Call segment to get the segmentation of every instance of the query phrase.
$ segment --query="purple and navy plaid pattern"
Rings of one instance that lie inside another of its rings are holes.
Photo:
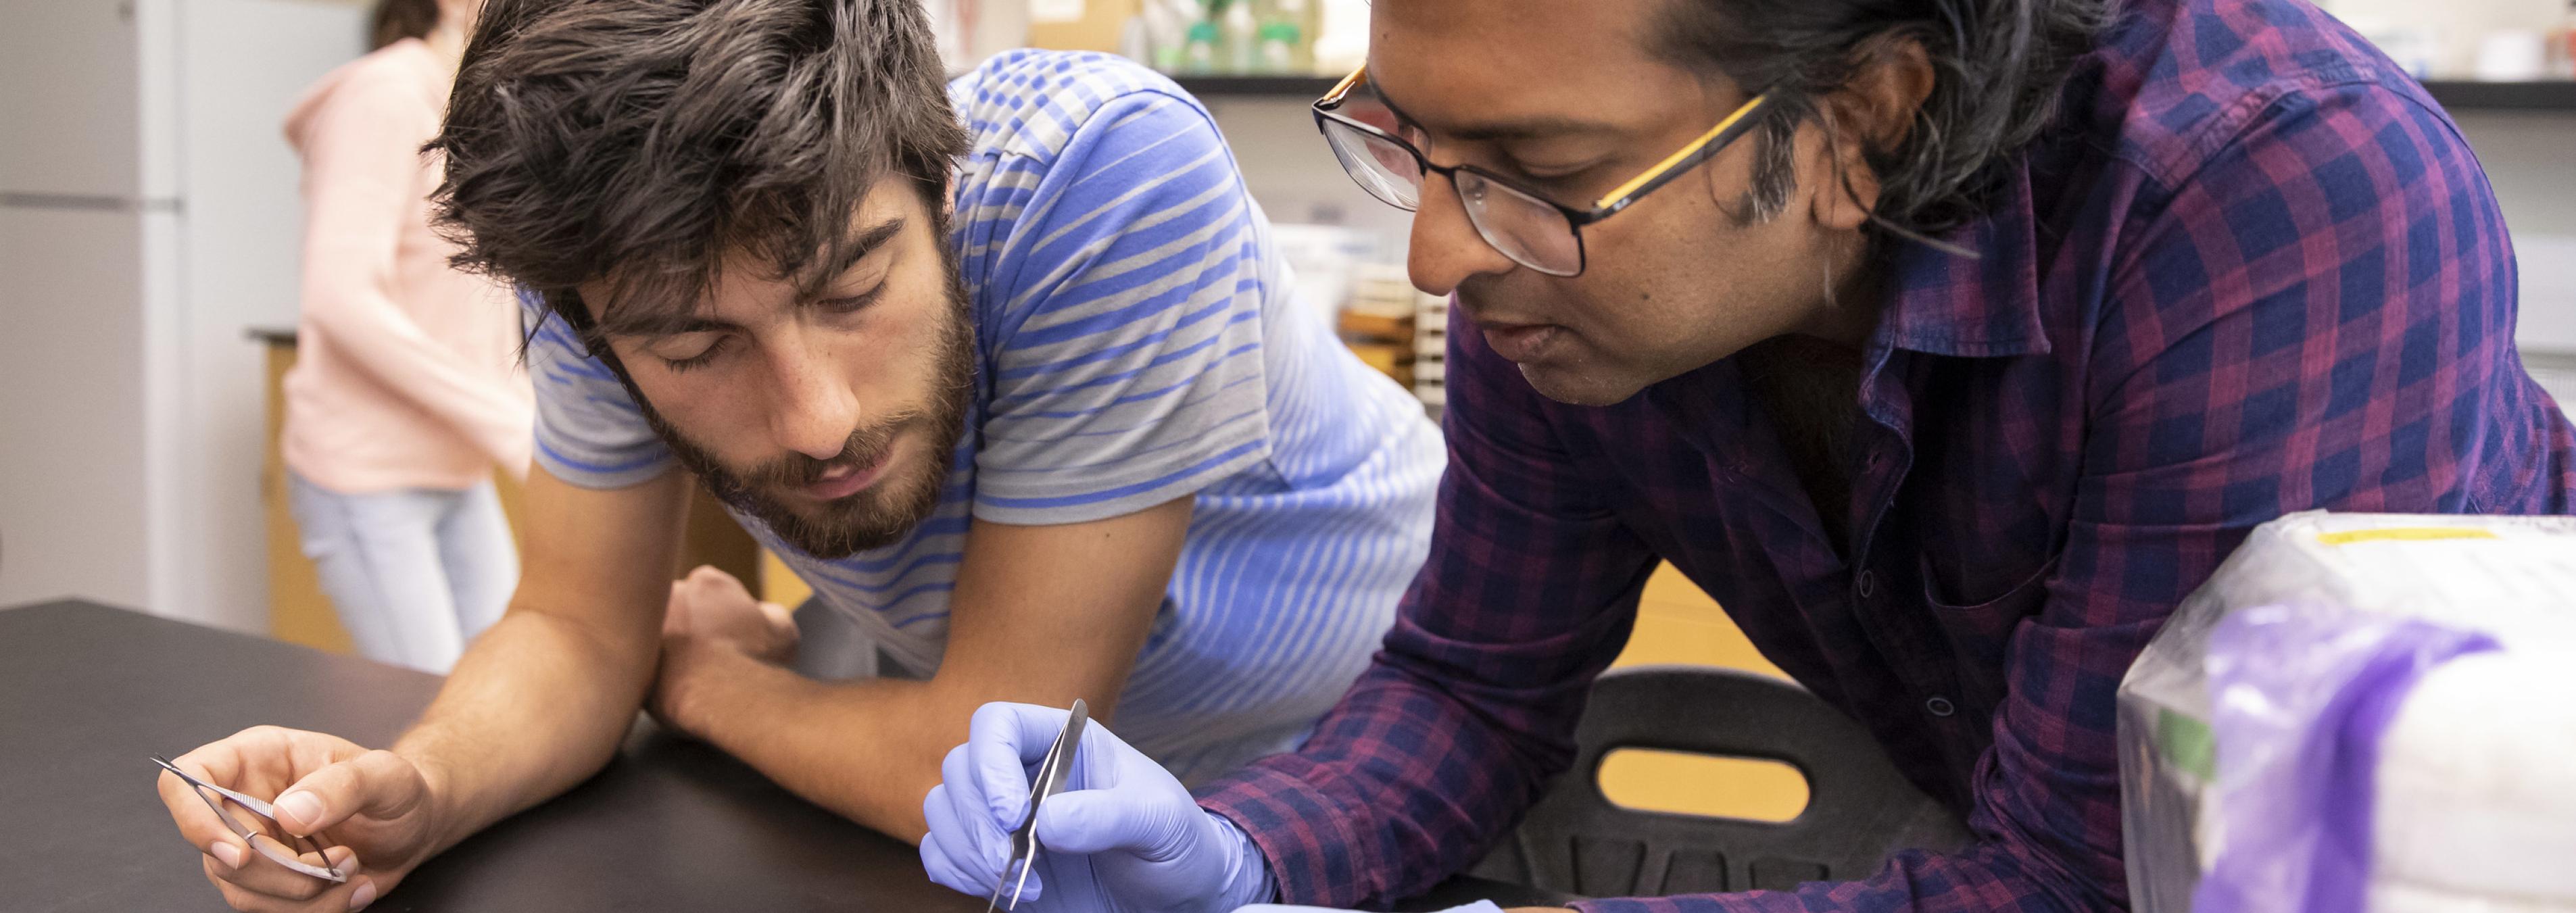
[[[1815,910],[2093,910],[2125,907],[2113,716],[2117,681],[2167,615],[2258,524],[2295,510],[2568,514],[2576,484],[2576,429],[2525,373],[2513,344],[2516,270],[2494,195],[2457,129],[2413,81],[2343,26],[2297,0],[2134,0],[2070,82],[2059,127],[2021,159],[1992,215],[1952,236],[1981,260],[1906,246],[1891,253],[1895,292],[1866,350],[1847,560],[1835,549],[1729,360],[1663,383],[1619,406],[1581,409],[1543,400],[1466,325],[1451,334],[1448,470],[1431,554],[1374,664],[1299,753],[1270,758],[1203,791],[1203,804],[1239,823],[1262,847],[1287,903],[1360,907],[1414,894],[1477,860],[1571,761],[1571,736],[1589,685],[1625,643],[1642,583],[1659,556],[1717,598],[1770,660],[1869,727],[1910,779],[1964,814],[1979,841],[1958,854],[1901,853],[1872,878],[1777,892],[1587,902],[1588,911]]]

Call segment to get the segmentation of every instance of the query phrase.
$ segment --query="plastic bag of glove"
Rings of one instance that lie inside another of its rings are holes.
[[[2382,910],[2576,911],[2576,817],[2576,631],[2576,519],[2310,513],[2265,524],[2178,610],[2124,678],[2118,699],[2124,831],[2132,905],[2140,911]]]

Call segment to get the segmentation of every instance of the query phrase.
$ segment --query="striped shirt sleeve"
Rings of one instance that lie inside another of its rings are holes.
[[[527,346],[527,366],[536,391],[535,462],[550,474],[577,487],[611,490],[644,482],[659,476],[673,464],[671,452],[648,424],[627,388],[603,362],[592,356],[573,330],[536,300],[533,293],[522,290],[520,298],[527,326],[536,327]]]
[[[974,513],[981,520],[1034,525],[1075,523],[1123,515],[1193,493],[1269,457],[1261,353],[1263,283],[1258,271],[1259,217],[1214,126],[1196,105],[1157,90],[1122,93],[1094,108],[1055,154],[998,151],[983,189],[962,200],[969,268],[983,272],[987,323],[991,398],[982,423]]]

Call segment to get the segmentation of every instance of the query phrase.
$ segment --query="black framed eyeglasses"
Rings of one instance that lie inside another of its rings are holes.
[[[1406,211],[1418,211],[1422,184],[1431,173],[1450,179],[1471,223],[1485,241],[1519,265],[1551,276],[1572,277],[1584,271],[1586,257],[1581,228],[1616,214],[1724,149],[1759,123],[1751,116],[1766,104],[1767,94],[1755,96],[1711,129],[1646,171],[1610,191],[1587,210],[1566,206],[1506,176],[1474,165],[1442,166],[1432,164],[1415,146],[1385,129],[1339,112],[1353,89],[1365,79],[1365,65],[1312,105],[1317,125],[1348,174],[1374,197]]]

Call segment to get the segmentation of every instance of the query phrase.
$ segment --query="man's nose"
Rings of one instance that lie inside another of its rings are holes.
[[[840,455],[861,421],[862,407],[824,346],[801,339],[773,348],[770,358],[776,394],[770,419],[771,431],[778,445],[821,461]]]
[[[1425,175],[1411,229],[1407,263],[1410,280],[1419,289],[1432,295],[1451,295],[1470,277],[1482,274],[1501,274],[1516,268],[1516,264],[1485,240],[1470,221],[1452,181],[1437,174]]]

